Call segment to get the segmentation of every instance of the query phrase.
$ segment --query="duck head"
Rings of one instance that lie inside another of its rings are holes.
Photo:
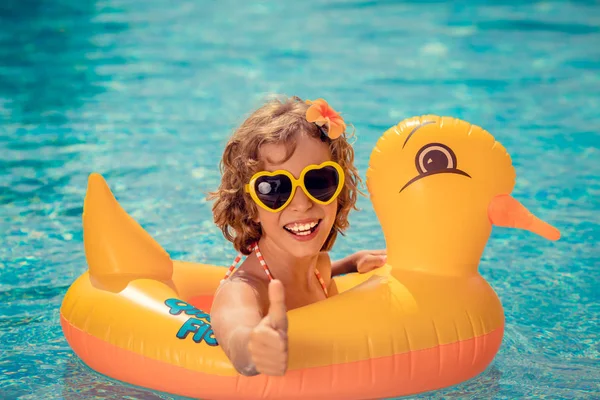
[[[510,195],[515,183],[515,171],[510,157],[506,150],[490,133],[479,127],[455,118],[425,115],[404,120],[384,133],[378,141],[371,155],[367,176],[367,187],[386,240],[388,264],[394,269],[413,270],[446,275],[461,275],[477,273],[479,261],[491,232],[492,225],[527,229],[551,240],[557,240],[560,235],[557,229],[536,218],[521,204]]]

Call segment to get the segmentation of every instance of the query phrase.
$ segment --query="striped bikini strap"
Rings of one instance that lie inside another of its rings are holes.
[[[258,246],[258,242],[253,244],[252,249],[255,253],[259,262],[263,268],[270,281],[274,279]],[[221,281],[221,284],[231,275],[237,265],[240,261],[242,257],[242,253],[238,253],[238,254],[230,266],[225,276]],[[324,281],[318,269],[315,269],[315,274],[324,292],[326,297],[328,297],[328,291]]]

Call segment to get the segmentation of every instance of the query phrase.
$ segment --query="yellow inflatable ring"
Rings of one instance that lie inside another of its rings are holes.
[[[485,130],[458,119],[428,115],[405,120],[384,133],[373,150],[367,175],[367,186],[387,243],[388,261],[384,267],[367,274],[352,274],[335,278],[341,293],[329,299],[289,312],[289,369],[284,377],[255,376],[246,378],[236,372],[213,337],[209,313],[212,296],[225,272],[224,267],[171,260],[167,253],[119,206],[103,178],[97,174],[90,175],[83,216],[84,244],[89,270],[79,277],[69,289],[62,304],[60,318],[65,337],[76,354],[92,369],[118,380],[164,392],[196,398],[225,399],[358,399],[402,396],[458,384],[483,372],[500,348],[504,327],[503,308],[493,289],[478,273],[478,263],[494,224],[528,229],[554,241],[560,236],[557,230],[532,215],[510,195],[516,175],[507,151]]]

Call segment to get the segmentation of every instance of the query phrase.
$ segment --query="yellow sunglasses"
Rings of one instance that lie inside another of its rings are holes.
[[[318,165],[309,165],[303,169],[298,180],[287,170],[263,171],[254,174],[249,183],[245,185],[245,192],[250,194],[255,203],[264,209],[271,212],[279,212],[289,205],[297,188],[300,187],[309,198],[316,203],[326,205],[334,201],[341,191],[344,185],[344,172],[340,165],[333,161],[327,161]]]

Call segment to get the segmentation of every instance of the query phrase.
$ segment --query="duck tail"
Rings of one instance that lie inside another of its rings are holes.
[[[146,278],[166,281],[171,279],[173,271],[173,264],[169,255],[118,203],[103,177],[97,173],[93,173],[89,176],[87,191],[84,202],[83,219],[83,234],[85,252],[90,276],[105,285],[113,286],[116,290],[123,289],[131,280]]]

